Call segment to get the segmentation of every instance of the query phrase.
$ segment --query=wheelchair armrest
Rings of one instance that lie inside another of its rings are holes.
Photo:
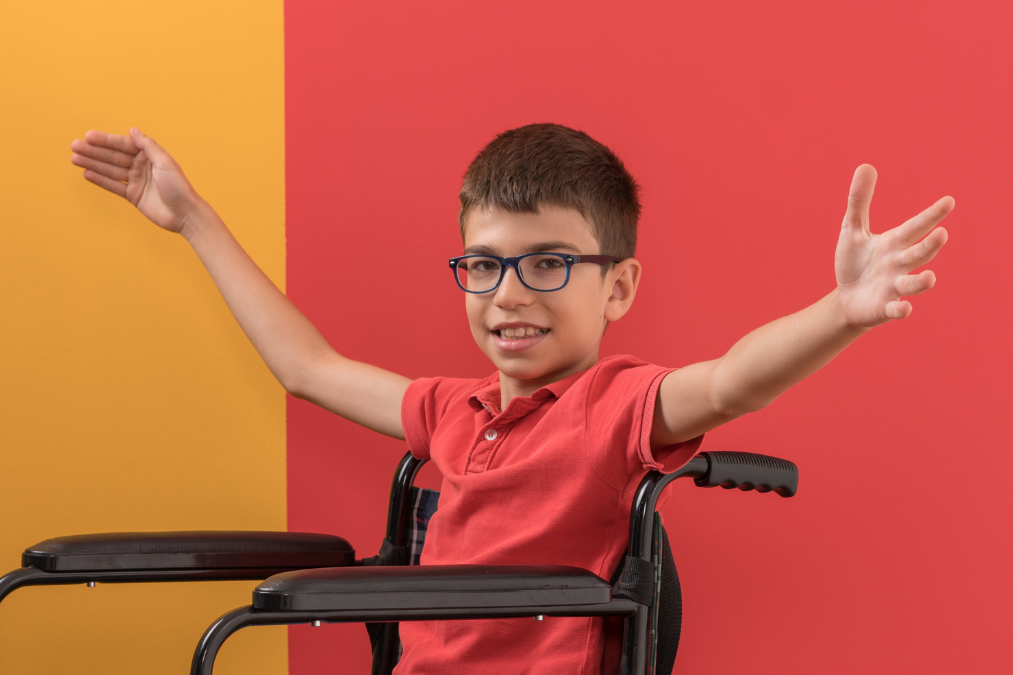
[[[22,565],[53,573],[176,570],[296,569],[350,565],[354,563],[354,550],[346,540],[332,535],[283,532],[239,531],[184,531],[179,532],[111,533],[68,536],[49,539],[26,549],[22,556]]]
[[[548,565],[436,565],[430,566],[328,568],[281,573],[264,581],[253,591],[253,609],[270,611],[351,612],[422,610],[439,614],[441,610],[455,610],[468,614],[473,610],[493,610],[500,607],[508,615],[522,608],[552,607],[557,608],[605,605],[611,601],[611,586],[604,580],[582,568]]]
[[[505,618],[553,616],[633,616],[641,606],[632,600],[612,597],[609,583],[583,568],[556,566],[435,565],[431,566],[350,567],[293,571],[276,575],[259,584],[253,594],[254,604],[225,614],[207,629],[194,654],[190,675],[211,675],[216,656],[223,642],[236,630],[255,625],[288,625],[302,623],[373,621],[381,622],[425,620]]]
[[[182,532],[126,533],[89,534],[48,539],[25,550],[22,556],[22,567],[0,577],[0,602],[14,590],[26,586],[110,583],[163,582],[217,580],[262,580],[281,572],[317,567],[333,567],[356,564],[354,550],[345,539],[331,535],[282,532],[237,531],[188,531]]]

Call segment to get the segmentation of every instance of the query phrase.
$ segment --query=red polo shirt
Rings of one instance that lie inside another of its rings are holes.
[[[633,493],[647,470],[673,471],[695,455],[702,438],[652,451],[650,441],[656,395],[661,381],[673,369],[652,365],[629,356],[611,356],[581,372],[537,390],[529,397],[514,397],[501,412],[499,372],[484,379],[422,378],[409,385],[402,402],[402,420],[408,446],[414,457],[433,460],[444,476],[438,510],[429,524],[421,564],[554,564],[578,566],[609,580],[625,552]],[[396,675],[511,674],[528,673],[597,675],[601,671],[604,640],[602,619],[547,617],[542,622],[520,619],[400,623],[404,653]]]

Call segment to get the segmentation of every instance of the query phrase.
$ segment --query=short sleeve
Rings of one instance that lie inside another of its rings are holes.
[[[437,391],[442,378],[418,378],[409,385],[402,398],[401,411],[402,424],[409,451],[416,459],[430,459],[429,449],[432,435],[443,413],[437,401],[438,397]]]
[[[643,420],[639,445],[639,453],[642,458],[649,458],[644,464],[645,468],[656,470],[662,473],[670,473],[685,465],[698,453],[704,437],[703,433],[693,439],[651,450],[651,444],[655,406],[660,386],[665,377],[676,369],[670,368],[664,370],[661,375],[653,379],[648,394],[642,413]]]
[[[586,418],[586,439],[589,458],[602,478],[616,487],[624,487],[631,476],[646,470],[655,470],[665,473],[672,472],[687,462],[698,452],[703,436],[688,441],[652,450],[651,439],[655,404],[661,381],[675,369],[649,364],[629,356],[620,356],[601,361],[587,389]]]

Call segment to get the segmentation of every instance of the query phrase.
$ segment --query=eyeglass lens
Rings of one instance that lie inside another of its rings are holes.
[[[524,258],[519,262],[520,276],[527,285],[535,289],[547,291],[559,289],[565,284],[567,275],[566,264],[560,257],[552,255],[532,255]],[[469,291],[480,292],[491,290],[500,280],[502,272],[500,262],[494,258],[470,257],[459,262],[456,267],[458,278],[462,286]]]

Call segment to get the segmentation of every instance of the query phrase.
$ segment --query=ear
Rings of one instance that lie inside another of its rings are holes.
[[[615,321],[624,316],[632,304],[640,280],[642,269],[641,264],[635,258],[628,258],[616,264],[614,268],[607,273],[604,284],[609,294],[606,300],[604,318],[608,321]]]

